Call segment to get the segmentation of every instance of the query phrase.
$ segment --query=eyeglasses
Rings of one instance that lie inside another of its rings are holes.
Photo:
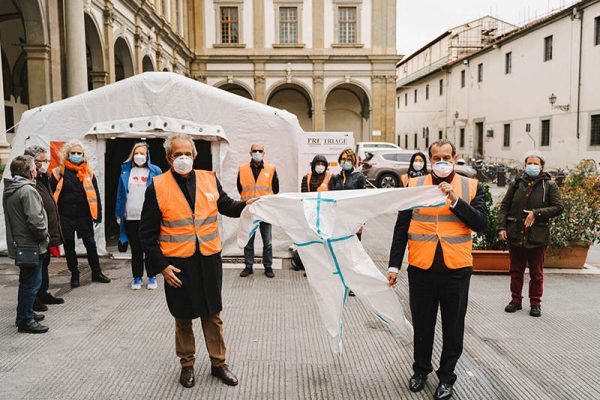
[[[261,150],[255,149],[257,150],[252,150],[252,153],[259,152],[257,153],[262,153],[265,151]]]
[[[79,155],[83,156],[83,152],[71,152],[68,154],[73,155]]]

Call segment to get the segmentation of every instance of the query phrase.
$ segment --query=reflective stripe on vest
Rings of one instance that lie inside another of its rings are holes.
[[[253,198],[273,194],[272,182],[275,171],[275,165],[264,163],[262,168],[259,173],[258,180],[255,181],[251,165],[251,163],[241,165],[239,171],[240,183],[242,187],[241,198],[244,201]]]
[[[218,213],[217,203],[219,195],[214,172],[194,170],[196,181],[195,204],[193,213],[188,202],[175,179],[171,170],[153,178],[157,201],[162,214],[158,242],[164,256],[171,257],[191,257],[199,246],[201,254],[206,256],[218,253],[222,249],[218,225],[217,213]]]
[[[93,184],[94,171],[89,165],[88,168],[89,174],[82,183],[87,200],[90,210],[91,215],[93,220],[98,220],[98,203],[97,194]],[[61,173],[61,167],[57,167],[52,170],[53,177],[57,180],[57,186],[55,191],[53,195],[55,201],[58,205],[58,202],[64,183],[63,175]]]
[[[325,176],[322,182],[317,188],[316,192],[328,191],[329,183],[331,179],[332,175],[333,174],[327,171]],[[312,177],[312,171],[306,175],[307,181],[307,192],[311,192],[310,186],[310,182]]]
[[[445,264],[450,269],[472,266],[472,241],[471,230],[452,212],[448,201],[446,205],[440,207],[415,209],[412,216],[408,233],[408,246],[409,250],[408,259],[409,264],[422,269],[429,269],[433,261],[437,245],[440,241]],[[477,181],[455,174],[451,184],[455,192],[460,198],[469,203],[474,199],[477,189]],[[433,184],[431,174],[417,178],[409,180],[409,187],[413,187]]]

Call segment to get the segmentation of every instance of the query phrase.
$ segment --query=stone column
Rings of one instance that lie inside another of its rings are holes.
[[[382,141],[385,130],[385,108],[384,106],[386,95],[384,90],[382,90],[385,86],[385,76],[379,75],[372,75],[372,104],[371,106],[373,111],[370,117],[371,123],[371,129],[381,131],[382,137],[377,137],[365,138],[365,139],[377,141]],[[370,131],[368,135],[372,135]]]
[[[263,49],[265,46],[265,21],[264,0],[258,1],[253,1],[253,45],[255,49]]]
[[[265,64],[266,58],[262,57],[254,61],[254,70],[255,92],[255,101],[262,103],[266,103],[268,99],[266,99],[266,81]]]
[[[193,48],[195,53],[197,54],[203,51],[205,45],[204,40],[205,42],[204,31],[205,27],[204,18],[205,14],[204,9],[204,0],[196,0],[189,3],[192,8],[190,14],[194,17],[190,19],[193,21],[193,29],[189,30],[191,31],[190,38],[193,42]]]
[[[113,5],[111,0],[106,0],[104,12],[104,21],[105,29],[104,46],[106,46],[105,59],[105,68],[108,73],[108,82],[106,83],[111,83],[115,82],[115,65],[114,42],[113,23],[114,25],[114,12]]]
[[[139,14],[136,17],[136,32],[134,36],[135,40],[134,58],[133,62],[134,66],[134,75],[139,74],[143,72],[143,56],[142,52],[143,38],[143,34],[141,24],[141,18]]]
[[[83,0],[65,0],[65,20],[66,42],[67,91],[67,96],[73,96],[87,91],[87,70],[86,59],[85,30]]]
[[[32,108],[47,104],[51,102],[50,91],[50,47],[46,45],[27,45],[22,47],[26,53],[27,64],[29,104],[30,108]]]
[[[386,100],[385,109],[386,113],[385,122],[385,132],[381,134],[386,142],[397,143],[395,132],[395,120],[396,88],[395,90],[396,82],[396,75],[387,75],[385,84],[386,96]]]
[[[10,150],[10,146],[7,141],[5,120],[4,101],[3,84],[2,63],[2,56],[0,51],[0,98],[2,102],[2,107],[0,107],[0,164],[6,164],[8,161]]]
[[[313,113],[313,131],[325,131],[324,108],[324,66],[323,62],[315,62],[313,65],[313,92],[314,96]]]
[[[106,85],[108,77],[108,73],[104,71],[95,71],[91,73],[92,81],[92,89],[96,89]]]
[[[312,3],[313,11],[312,16],[313,26],[312,30],[313,44],[313,49],[319,50],[324,48],[324,0],[313,0],[313,5]]]

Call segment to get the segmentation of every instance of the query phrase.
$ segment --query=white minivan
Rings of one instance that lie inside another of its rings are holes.
[[[402,150],[402,148],[393,143],[383,142],[360,142],[356,144],[356,147],[357,163],[360,167],[365,157],[365,152],[371,150]]]

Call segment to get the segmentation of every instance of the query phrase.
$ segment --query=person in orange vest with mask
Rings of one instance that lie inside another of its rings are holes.
[[[306,192],[329,191],[329,183],[333,175],[331,172],[327,171],[329,164],[325,156],[320,154],[315,155],[311,164],[311,171],[304,176],[301,183],[301,192]]]
[[[251,161],[240,166],[237,178],[237,185],[242,201],[266,195],[275,194],[279,193],[279,182],[275,165],[263,162],[265,153],[264,146],[257,144],[253,144],[250,151]],[[259,228],[263,243],[263,264],[265,269],[264,273],[269,278],[274,278],[274,273],[272,267],[272,228],[270,224],[261,222]],[[253,274],[254,254],[254,242],[256,234],[253,234],[244,249],[245,268],[240,272],[240,277],[246,277]]]
[[[82,239],[86,252],[89,265],[92,271],[92,282],[109,283],[110,279],[103,274],[100,265],[94,234],[94,227],[100,225],[102,218],[101,198],[93,169],[89,166],[87,154],[81,142],[74,140],[64,144],[61,153],[62,158],[61,165],[53,169],[51,174],[50,183],[54,198],[58,206],[66,261],[71,274],[70,284],[72,288],[80,287],[80,275],[75,245],[76,236]]]
[[[224,192],[214,172],[192,169],[197,153],[192,137],[184,134],[171,134],[164,143],[166,158],[170,166],[170,170],[154,178],[146,190],[141,216],[139,232],[140,240],[147,257],[151,275],[161,273],[164,278],[166,299],[169,309],[175,320],[176,353],[181,363],[180,384],[188,388],[195,385],[194,369],[196,348],[192,320],[200,317],[211,366],[211,374],[227,385],[235,386],[239,381],[226,364],[226,349],[223,333],[223,322],[221,318],[222,302],[221,294],[222,278],[221,238],[219,232],[218,213],[237,219],[246,205],[255,200],[235,201]]]
[[[446,140],[433,142],[429,148],[429,157],[432,163],[432,174],[409,179],[408,186],[437,185],[448,197],[445,205],[435,208],[424,208],[400,212],[395,226],[390,255],[388,274],[389,285],[394,287],[408,245],[408,275],[410,306],[414,328],[414,353],[413,374],[409,381],[409,389],[414,392],[423,390],[428,374],[433,370],[431,360],[438,307],[441,311],[443,339],[442,353],[437,374],[439,382],[433,398],[439,400],[449,399],[453,394],[453,386],[457,378],[454,370],[463,349],[464,323],[467,309],[469,286],[472,269],[472,231],[482,232],[487,224],[487,210],[483,191],[477,180],[466,178],[455,173],[453,169],[457,158],[455,145]]]

